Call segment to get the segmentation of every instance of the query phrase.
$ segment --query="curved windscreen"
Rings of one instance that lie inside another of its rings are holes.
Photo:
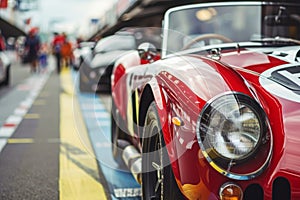
[[[201,47],[214,44],[234,42],[265,41],[273,41],[270,39],[279,38],[300,39],[300,9],[299,5],[285,4],[271,4],[254,2],[252,3],[237,3],[225,4],[215,3],[186,6],[172,9],[166,13],[165,20],[163,49],[164,55],[175,53],[182,50]]]

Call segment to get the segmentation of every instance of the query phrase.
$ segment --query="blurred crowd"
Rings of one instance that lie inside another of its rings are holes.
[[[70,42],[66,33],[58,34],[60,33],[55,32],[54,35],[53,39],[51,42],[52,53],[55,55],[56,61],[56,70],[58,74],[61,70],[61,67],[64,66],[64,67],[68,67],[72,65],[73,55],[73,47],[71,42]]]
[[[11,50],[15,51],[18,59],[22,64],[30,66],[30,73],[43,73],[47,71],[48,61],[50,55],[54,56],[56,60],[56,71],[59,73],[63,67],[68,67],[72,66],[73,58],[73,50],[77,47],[77,43],[70,40],[68,36],[65,32],[60,33],[54,32],[52,37],[47,41],[42,41],[37,27],[32,27],[28,32],[26,36],[21,36],[11,41],[9,41],[13,39],[11,38],[6,39],[2,34],[0,29],[0,51],[4,51]],[[79,40],[76,41],[80,42]]]

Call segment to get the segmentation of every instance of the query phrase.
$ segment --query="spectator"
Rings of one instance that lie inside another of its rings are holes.
[[[40,47],[40,39],[37,33],[38,33],[38,29],[36,28],[32,28],[29,32],[27,38],[26,36],[25,46],[25,50],[26,48],[28,62],[30,63],[31,67],[31,72],[33,73],[37,72],[38,60],[38,55]]]
[[[69,41],[66,34],[63,34],[64,38],[64,41],[61,47],[61,51],[62,61],[63,65],[67,67],[70,66],[70,65],[72,61],[73,56],[72,45]]]
[[[60,73],[61,67],[61,47],[64,42],[64,37],[56,32],[54,33],[54,37],[51,44],[52,48],[52,52],[55,56],[56,58],[56,65],[57,73]]]
[[[46,43],[45,43],[41,45],[39,57],[39,61],[41,72],[44,73],[46,72],[48,64],[48,47]]]

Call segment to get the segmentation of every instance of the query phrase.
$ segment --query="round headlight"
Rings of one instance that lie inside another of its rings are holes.
[[[210,105],[211,109],[209,114],[209,118],[205,121],[205,125],[207,129],[205,140],[204,143],[206,143],[207,147],[212,149],[216,151],[219,155],[227,159],[231,159],[238,160],[248,157],[256,148],[259,143],[263,134],[262,129],[262,123],[257,111],[245,102],[240,102],[232,96],[226,96],[215,101]]]
[[[230,93],[219,97],[208,103],[204,108],[198,121],[198,130],[197,134],[200,147],[202,151],[210,163],[218,168],[223,174],[229,172],[234,165],[243,163],[256,155],[257,152],[265,141],[269,140],[269,134],[267,134],[268,129],[267,124],[267,120],[264,112],[258,103],[253,99],[246,95],[238,93]]]

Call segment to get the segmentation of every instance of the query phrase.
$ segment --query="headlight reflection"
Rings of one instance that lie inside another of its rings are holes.
[[[271,148],[272,144],[266,116],[263,110],[257,102],[252,98],[246,95],[239,93],[229,93],[218,97],[207,103],[207,104],[203,109],[198,121],[197,137],[201,150],[208,161],[215,169],[225,175],[230,174],[230,176],[235,177],[249,179],[251,173],[247,173],[248,177],[244,177],[240,174],[234,173],[234,171],[238,172],[255,171],[253,173],[258,174],[258,170],[263,166],[264,167],[271,157]],[[234,167],[245,163],[249,163],[244,171]],[[258,151],[263,154],[257,163],[253,162],[253,158],[257,158]]]
[[[250,108],[243,104],[239,103],[234,99],[227,99],[226,102],[219,104],[219,102],[214,103],[211,105],[213,108],[210,114],[209,120],[207,126],[208,127],[207,136],[208,144],[211,146],[209,147],[214,149],[222,156],[229,159],[239,159],[243,158],[253,150],[254,150],[259,141],[261,135],[261,131],[260,124],[258,117],[254,111]]]

